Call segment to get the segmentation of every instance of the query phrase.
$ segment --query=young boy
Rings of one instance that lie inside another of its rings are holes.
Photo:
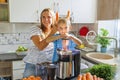
[[[48,43],[52,41],[54,41],[54,52],[52,62],[57,62],[58,58],[57,51],[57,49],[66,50],[64,51],[70,50],[74,50],[75,48],[75,46],[83,44],[82,43],[82,41],[73,35],[71,34],[69,34],[70,29],[71,25],[69,20],[65,18],[60,18],[62,19],[59,19],[57,24],[58,28],[57,26],[58,32],[59,33],[54,35],[56,36],[52,36],[48,38],[47,38],[46,42],[48,42]]]

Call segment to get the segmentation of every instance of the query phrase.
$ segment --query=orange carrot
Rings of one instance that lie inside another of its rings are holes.
[[[99,76],[97,79],[97,80],[101,80]]]
[[[66,18],[69,20],[70,18],[70,11],[68,10]]]
[[[36,79],[34,80],[42,80],[41,77],[36,77]]]
[[[97,76],[95,75],[93,75],[93,80],[97,80]]]
[[[22,80],[27,80],[27,78],[23,78]]]
[[[92,80],[92,77],[91,73],[87,72],[86,75],[86,80]]]
[[[82,80],[86,80],[86,74],[83,74],[82,76]]]
[[[29,75],[28,80],[35,80],[35,76],[30,76]]]
[[[59,14],[60,13],[56,12],[56,23],[59,19]]]
[[[77,80],[82,80],[82,75],[78,75]]]

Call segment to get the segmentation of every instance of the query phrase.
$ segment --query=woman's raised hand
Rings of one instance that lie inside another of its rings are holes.
[[[58,22],[59,18],[59,14],[60,13],[56,12],[56,24]]]

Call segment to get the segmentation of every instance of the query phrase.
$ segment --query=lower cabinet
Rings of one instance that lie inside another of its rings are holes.
[[[12,73],[12,66],[10,61],[0,61],[0,80],[13,80],[11,79]]]
[[[23,74],[25,66],[25,63],[21,60],[19,61],[12,61],[12,69],[13,73],[12,76],[12,80],[21,80],[23,78]]]

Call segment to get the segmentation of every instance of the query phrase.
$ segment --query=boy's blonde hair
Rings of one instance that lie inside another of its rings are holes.
[[[70,20],[69,20],[65,18],[60,18],[58,21],[57,25],[58,23],[58,25],[62,23],[62,24],[66,24],[69,28],[71,25]]]

